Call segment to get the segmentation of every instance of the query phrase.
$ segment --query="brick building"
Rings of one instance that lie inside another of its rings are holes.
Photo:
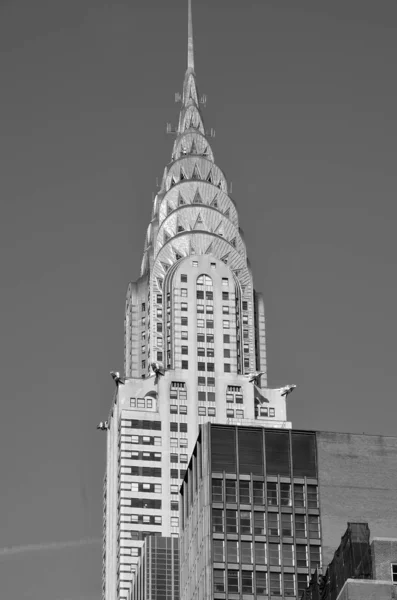
[[[181,524],[180,549],[181,571],[181,600],[222,600],[238,598],[261,599],[269,596],[299,597],[305,589],[311,574],[329,562],[339,542],[338,536],[348,520],[370,520],[374,535],[397,535],[397,506],[393,499],[397,474],[397,438],[373,436],[208,424],[202,425],[181,489]]]

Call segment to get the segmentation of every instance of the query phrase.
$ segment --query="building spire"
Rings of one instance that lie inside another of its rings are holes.
[[[194,71],[194,53],[193,34],[192,15],[192,11],[191,0],[188,0],[188,62],[187,66],[190,70]]]

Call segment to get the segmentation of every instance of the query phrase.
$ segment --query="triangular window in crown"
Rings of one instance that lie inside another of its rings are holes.
[[[236,245],[236,238],[232,238],[234,239],[230,240],[230,243],[235,249]]]
[[[187,178],[184,172],[183,168],[181,168],[180,171],[180,181],[187,179]]]
[[[196,144],[195,143],[193,139],[191,146],[190,153],[193,154],[197,154]]]
[[[173,187],[176,183],[176,181],[173,175],[170,182],[170,187]]]
[[[200,194],[198,188],[193,199],[193,204],[202,204],[203,202]]]
[[[220,221],[216,228],[215,227],[214,233],[215,233],[220,236],[223,237],[224,235],[222,222]]]
[[[211,168],[207,176],[206,181],[210,183],[213,183],[212,169],[211,171]]]
[[[208,154],[208,146],[206,146],[203,151],[202,155],[204,156],[208,156],[209,152]]]
[[[182,259],[183,257],[179,252],[175,252],[175,257],[177,261]]]
[[[201,215],[199,214],[195,222],[193,229],[202,229],[203,227],[203,221]]]
[[[228,258],[230,253],[227,253],[227,254],[222,257],[221,256],[221,261],[225,263],[226,265],[228,262]]]
[[[236,276],[237,277],[238,277],[240,272],[241,272],[241,269],[234,269],[233,272]]]
[[[183,225],[178,222],[177,227],[177,233],[180,233],[186,230],[184,228]]]
[[[229,208],[224,212],[224,216],[227,218],[231,217],[230,216],[230,210]]]
[[[213,243],[211,242],[207,248],[205,252],[205,254],[211,254],[212,252],[212,247]]]
[[[201,179],[201,176],[197,166],[197,164],[195,164],[192,175],[191,179],[193,180],[197,180]]]
[[[169,264],[162,262],[161,263],[161,264],[165,272],[167,272],[170,266]]]
[[[180,192],[179,191],[178,198],[178,206],[181,206],[186,204],[186,203]]]
[[[186,148],[182,145],[181,149],[181,153],[182,155],[186,155],[187,153],[187,152]]]
[[[222,189],[222,183],[220,180],[217,185],[218,188],[221,189]]]
[[[166,230],[164,230],[164,243],[166,243],[170,238],[170,236]]]
[[[157,277],[156,280],[157,280],[157,284],[160,290],[161,289],[163,288],[163,278]]]
[[[169,203],[167,203],[167,215],[169,215],[173,210],[172,205],[171,207]]]
[[[213,199],[210,204],[210,206],[214,208],[218,208],[218,201],[217,194]]]

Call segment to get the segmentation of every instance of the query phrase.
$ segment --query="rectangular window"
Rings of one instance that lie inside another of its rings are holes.
[[[208,362],[207,365],[207,371],[212,372],[214,372],[214,365],[215,367],[214,363],[210,362]]]
[[[278,536],[279,534],[279,513],[269,512],[268,515],[268,525],[269,535],[274,536]]]
[[[240,504],[250,504],[251,502],[250,486],[250,482],[248,481],[244,481],[240,480],[239,485],[239,494]]]
[[[223,480],[219,479],[212,479],[212,501],[215,502],[223,502]]]
[[[206,401],[206,392],[204,391],[198,391],[198,401]]]
[[[256,592],[257,596],[262,596],[267,594],[267,573],[263,571],[256,571]]]
[[[266,534],[265,523],[265,513],[263,512],[255,511],[254,514],[254,534],[257,535],[264,535]]]
[[[178,438],[170,438],[170,446],[173,447],[178,447]]]
[[[247,535],[251,534],[251,512],[247,511],[240,511],[240,530],[242,535]]]
[[[292,544],[282,544],[282,555],[283,565],[286,566],[294,566],[294,548]]]
[[[280,564],[280,546],[279,544],[269,543],[269,564],[272,566],[279,566]]]
[[[229,300],[229,292],[224,292],[223,290],[222,295],[222,300]]]
[[[235,510],[226,510],[226,532],[229,533],[237,533],[237,511]]]
[[[318,508],[318,490],[316,485],[308,485],[307,488],[307,504],[309,509],[312,508]]]
[[[321,559],[320,546],[310,546],[310,566],[311,570],[313,570],[317,568],[321,568]]]
[[[295,514],[295,534],[296,538],[306,538],[306,516],[302,514]]]
[[[170,405],[170,413],[173,414],[177,414],[178,412],[178,406],[176,405]]]
[[[269,407],[269,417],[275,417],[275,409],[271,407]]]
[[[237,502],[236,493],[236,481],[234,480],[230,480],[226,479],[225,483],[226,491],[226,502],[229,503],[233,503]]]
[[[204,333],[198,333],[197,336],[197,342],[204,343],[205,341],[205,337]]]
[[[252,564],[252,543],[247,541],[242,541],[241,544],[241,562],[247,564]]]
[[[179,414],[187,414],[187,405],[180,405],[179,410]]]
[[[210,402],[215,402],[215,392],[208,392],[207,395],[207,400]]]
[[[182,332],[181,330],[181,339],[186,340],[188,339],[188,331],[183,330]]]
[[[294,484],[294,502],[295,508],[304,508],[305,506],[305,501],[304,488],[303,484]]]
[[[170,510],[173,511],[178,511],[179,509],[179,503],[175,501],[171,501],[170,504]]]
[[[208,416],[216,416],[216,409],[212,407],[208,407]]]
[[[295,596],[295,575],[292,573],[284,573],[283,578],[284,592],[284,596]]]
[[[206,328],[209,329],[209,328],[212,329],[214,328],[214,321],[212,320],[207,319],[206,322]]]
[[[162,304],[162,296],[161,294],[157,294],[156,298],[157,304]]]
[[[205,348],[201,347],[198,347],[197,350],[197,355],[200,356],[205,356]]]
[[[292,486],[288,483],[280,483],[280,502],[281,506],[292,506],[291,487]]]
[[[293,533],[292,526],[292,515],[288,513],[282,513],[281,516],[281,532],[284,537],[292,537]]]
[[[183,297],[187,297],[187,288],[181,288],[181,296]]]
[[[273,596],[280,596],[281,594],[281,574],[272,572],[270,574],[270,595]]]
[[[268,482],[267,487],[267,502],[269,506],[277,506],[278,504],[278,487],[276,482]]]
[[[302,544],[297,544],[296,547],[296,557],[297,567],[303,567],[307,568],[308,565],[307,560],[307,546]]]
[[[229,314],[229,306],[227,305],[223,305],[222,308],[222,313],[225,314]]]
[[[228,409],[227,408],[226,413],[227,418],[234,418],[234,410],[232,409]]]
[[[184,438],[181,438],[180,441],[180,447],[183,448],[188,447],[188,440]]]
[[[204,312],[204,305],[202,305],[198,304],[197,307],[197,313],[199,314],[203,314]]]
[[[198,261],[193,260],[192,262],[192,266],[194,267],[198,267]]]
[[[303,593],[306,589],[308,584],[307,575],[308,574],[299,574],[298,572],[298,597],[300,598]]]
[[[207,343],[214,343],[214,335],[212,334],[208,334],[207,333],[206,338]]]
[[[223,510],[219,509],[212,509],[212,527],[213,533],[224,533],[224,531]]]
[[[188,324],[188,317],[183,316],[182,318],[181,316],[181,325],[183,326],[187,326]]]
[[[186,360],[182,360],[181,364],[181,368],[187,370],[189,368],[188,365],[188,361]]]
[[[224,349],[223,354],[225,359],[226,358],[230,358],[230,349]]]
[[[227,393],[226,396],[226,402],[231,403],[235,402],[234,401],[234,395],[231,393]]]
[[[204,319],[197,319],[197,327],[202,328],[204,328]]]
[[[209,300],[213,300],[213,291],[206,291],[206,299]]]
[[[188,455],[186,454],[180,454],[180,462],[183,463],[187,463],[188,461]]]
[[[230,570],[230,569],[227,571],[228,575],[228,594],[235,593],[235,594],[239,593],[239,571],[237,570]]]
[[[170,457],[170,462],[173,463],[178,463],[178,454],[172,454],[171,452]]]
[[[393,583],[397,583],[397,564],[393,564],[392,562],[391,566],[391,570],[392,580]]]
[[[206,409],[207,408],[199,406],[201,407],[198,407],[198,415],[201,416],[205,416],[206,414]]]
[[[216,562],[224,562],[224,541],[222,540],[214,539],[213,542],[213,561]]]
[[[198,376],[198,385],[203,385],[203,387],[206,383],[206,378],[202,376]]]
[[[205,363],[203,362],[198,362],[198,371],[205,371]]]
[[[244,411],[242,410],[236,410],[236,418],[239,419],[243,419],[244,417]]]
[[[210,386],[215,386],[215,378],[213,377],[208,377],[207,380],[207,385]]]
[[[170,431],[173,432],[178,431],[178,424],[173,422],[171,422],[170,425]]]
[[[223,329],[229,329],[230,327],[230,321],[228,320],[223,320]]]
[[[264,407],[260,406],[260,416],[263,417],[268,417],[268,407]]]
[[[245,594],[252,594],[253,590],[253,572],[251,571],[246,571],[242,570],[241,577],[241,583],[242,593]]]
[[[236,394],[235,397],[235,402],[237,403],[241,403],[239,404],[243,403],[243,395],[241,394]]]
[[[228,334],[224,334],[223,337],[223,341],[225,344],[229,344],[230,342],[230,335]]]
[[[186,311],[188,310],[188,306],[187,302],[182,302],[181,305],[181,311]]]
[[[214,358],[214,349],[212,348],[208,348],[207,351],[207,357]]]
[[[179,517],[171,517],[171,527],[179,527]]]
[[[188,346],[181,346],[181,352],[183,355],[187,355],[188,353]]]
[[[320,530],[319,517],[317,516],[309,515],[308,518],[308,523],[309,537],[312,539],[320,539]]]
[[[187,274],[181,274],[181,279],[180,277],[181,282],[182,282],[186,283],[187,281]]]
[[[230,563],[239,563],[238,543],[237,541],[227,540],[227,561]]]
[[[204,299],[204,291],[202,290],[197,290],[196,294],[196,298],[202,300],[200,299]]]
[[[180,423],[180,424],[179,428],[180,432],[185,433],[187,433],[188,429],[187,423]]]
[[[170,471],[170,475],[171,479],[178,479],[178,469],[171,469]]]
[[[162,327],[162,323],[160,322],[158,322],[157,325],[157,332],[161,333],[163,329]]]
[[[266,542],[263,542],[255,541],[255,560],[256,564],[265,565],[267,561],[266,560]]]
[[[231,367],[230,363],[224,363],[224,372],[230,373],[231,371]]]
[[[243,309],[244,311],[248,310],[248,303],[247,301],[243,301],[242,306],[243,304]]]
[[[145,369],[146,367],[146,361],[144,360],[142,360],[141,365],[142,369]]]
[[[213,312],[213,305],[206,305],[206,313],[209,314],[213,314],[214,310]],[[213,329],[213,326],[212,327]]]
[[[229,284],[228,278],[222,278],[222,285],[224,286],[228,286]]]
[[[220,569],[214,569],[213,573],[214,587],[214,592],[223,593],[225,592],[225,571]]]

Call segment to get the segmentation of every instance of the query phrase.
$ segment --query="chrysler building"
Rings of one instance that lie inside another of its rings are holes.
[[[188,0],[188,30],[187,69],[184,77],[177,127],[167,129],[176,135],[170,161],[165,168],[160,188],[154,199],[151,218],[145,237],[140,276],[128,286],[125,310],[124,375],[114,374],[116,388],[108,420],[101,425],[107,436],[107,460],[104,495],[103,598],[107,600],[129,599],[131,586],[143,541],[147,535],[179,536],[178,491],[201,424],[206,422],[290,428],[286,413],[286,396],[292,388],[268,389],[267,384],[264,301],[261,294],[255,291],[245,242],[239,226],[238,203],[230,196],[227,179],[215,161],[212,145],[213,131],[205,128],[201,112],[202,99],[198,91],[195,71],[191,4]]]

